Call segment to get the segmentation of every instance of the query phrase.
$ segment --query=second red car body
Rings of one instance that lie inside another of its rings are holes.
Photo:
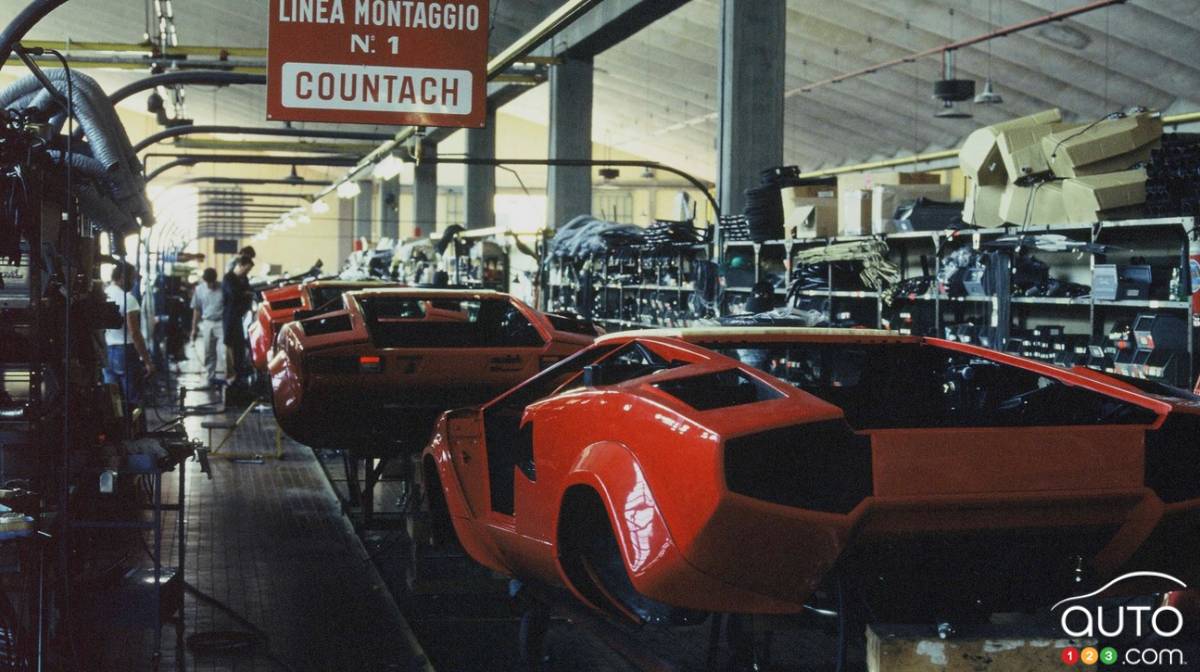
[[[877,618],[922,620],[962,612],[991,612],[1037,608],[1126,568],[1169,572],[1189,582],[1200,578],[1195,554],[1200,550],[1200,402],[1093,372],[1061,369],[978,347],[883,332],[736,328],[615,334],[481,407],[450,411],[441,417],[424,460],[434,509],[445,511],[467,552],[484,565],[524,580],[564,586],[593,607],[641,621],[671,619],[681,611],[791,614],[843,577]]]

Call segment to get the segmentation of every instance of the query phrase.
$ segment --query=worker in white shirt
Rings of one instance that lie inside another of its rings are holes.
[[[207,384],[211,387],[220,382],[217,376],[218,362],[225,360],[224,351],[223,316],[224,302],[222,288],[218,280],[217,271],[213,268],[207,268],[203,273],[201,282],[195,288],[192,300],[193,317],[190,340],[194,342],[199,334],[200,340],[199,349],[203,354],[203,360],[207,378]]]
[[[118,262],[111,274],[111,282],[105,290],[108,301],[115,304],[122,319],[122,328],[105,330],[108,363],[103,373],[105,382],[118,385],[130,410],[141,403],[143,386],[146,380],[154,375],[156,368],[148,352],[141,328],[141,307],[138,300],[131,291],[138,278],[136,268],[125,262]]]

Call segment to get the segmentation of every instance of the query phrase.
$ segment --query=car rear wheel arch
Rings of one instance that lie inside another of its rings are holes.
[[[618,529],[600,492],[590,484],[576,484],[565,490],[561,503],[556,532],[559,565],[562,577],[576,593],[593,606],[614,616],[638,623],[682,623],[691,622],[702,616],[655,601],[638,593],[629,574],[627,559],[617,539]]]

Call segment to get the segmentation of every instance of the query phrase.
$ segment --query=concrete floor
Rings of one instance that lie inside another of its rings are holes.
[[[267,644],[248,654],[201,656],[189,651],[180,659],[176,654],[173,627],[164,626],[162,668],[201,671],[414,671],[424,669],[424,658],[409,629],[341,508],[311,450],[285,439],[283,460],[268,459],[259,464],[213,458],[211,481],[194,461],[187,465],[186,502],[186,580],[198,590],[220,602],[268,635]],[[110,630],[98,624],[97,635],[103,633],[105,664],[99,670],[154,670],[150,630]],[[268,406],[265,412],[252,412],[222,451],[230,456],[274,453],[276,428]],[[184,636],[219,630],[246,631],[246,625],[208,601],[187,594],[184,601]],[[169,559],[178,553],[173,515],[166,515],[164,548]],[[186,422],[191,437],[207,440],[200,423],[213,417],[192,417]],[[169,473],[163,488],[169,502],[176,492],[175,475]],[[230,408],[215,417],[232,422],[245,408]],[[200,385],[200,377],[190,374],[173,384]],[[213,398],[190,393],[188,404],[207,403]],[[212,438],[216,444],[224,437],[219,429]]]

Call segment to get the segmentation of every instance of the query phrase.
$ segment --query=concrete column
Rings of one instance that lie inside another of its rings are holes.
[[[358,182],[361,191],[355,200],[354,220],[355,218],[354,235],[355,239],[364,238],[373,242],[373,228],[374,214],[373,209],[374,183],[369,180],[362,180]]]
[[[786,55],[786,0],[721,0],[720,11],[719,100],[719,142],[718,195],[723,214],[740,214],[745,206],[744,190],[759,185],[759,171],[781,165],[783,161],[784,80]]]
[[[550,68],[549,152],[550,159],[591,159],[592,153],[593,64],[589,58],[567,60]],[[591,180],[592,169],[587,167],[552,167],[548,169],[547,195],[548,205],[548,227],[555,228],[562,225],[577,215],[592,213]]]
[[[377,218],[380,223],[380,238],[387,237],[398,241],[400,232],[398,202],[399,204],[399,181],[394,178],[380,183],[377,211]]]
[[[422,161],[416,165],[414,172],[413,224],[419,229],[421,236],[427,236],[437,230],[437,203],[438,191],[437,166],[434,161]],[[422,159],[437,160],[437,145],[427,144],[421,149]]]
[[[337,210],[330,213],[335,216],[338,234],[337,260],[333,264],[327,263],[325,268],[331,272],[336,272],[341,269],[342,265],[353,251],[355,224],[355,203],[347,199],[334,198]]]
[[[465,219],[467,228],[487,228],[495,225],[494,201],[496,190],[496,167],[489,165],[468,165],[466,168],[465,199]],[[495,110],[489,105],[488,112],[484,128],[467,130],[466,153],[468,158],[494,159],[496,150]]]

